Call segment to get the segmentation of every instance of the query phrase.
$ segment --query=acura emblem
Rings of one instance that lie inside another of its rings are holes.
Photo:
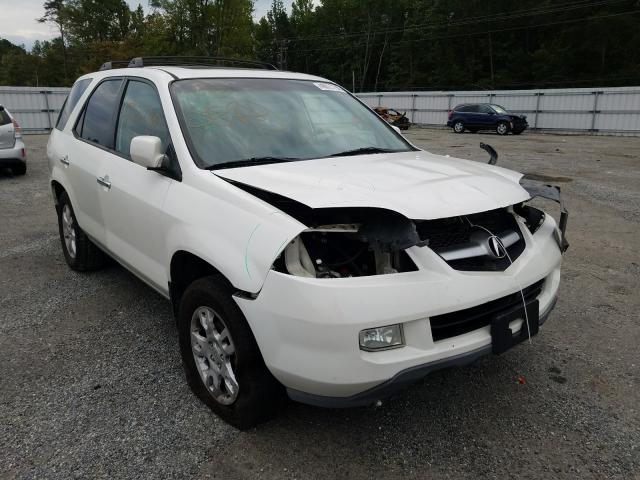
[[[493,257],[497,259],[500,259],[505,257],[507,253],[500,239],[496,236],[492,234],[487,240],[488,249]]]

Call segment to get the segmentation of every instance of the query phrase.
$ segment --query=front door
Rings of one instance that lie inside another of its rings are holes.
[[[121,262],[161,292],[167,293],[166,258],[165,241],[170,223],[163,207],[167,192],[174,180],[132,162],[130,158],[130,143],[135,136],[148,135],[160,137],[166,150],[170,142],[169,134],[159,97],[153,84],[140,80],[128,80],[116,122],[114,151],[103,164],[103,175],[108,176],[109,187],[103,203],[107,236],[107,249]]]

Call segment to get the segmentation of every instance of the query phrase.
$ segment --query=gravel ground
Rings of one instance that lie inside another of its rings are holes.
[[[0,173],[0,462],[0,479],[27,478],[387,478],[640,478],[639,310],[640,190],[640,139],[524,134],[518,137],[475,134],[454,135],[451,131],[416,129],[407,134],[414,143],[433,152],[485,161],[487,154],[477,147],[480,140],[493,145],[501,155],[498,163],[561,184],[570,210],[569,237],[572,246],[566,255],[559,302],[555,311],[531,345],[524,344],[500,357],[487,357],[470,366],[437,372],[376,408],[326,410],[291,403],[279,418],[248,432],[240,432],[220,421],[190,393],[183,376],[174,324],[168,303],[117,265],[97,273],[77,274],[66,268],[57,237],[57,224],[47,184],[46,136],[28,136],[29,170],[25,178]]]

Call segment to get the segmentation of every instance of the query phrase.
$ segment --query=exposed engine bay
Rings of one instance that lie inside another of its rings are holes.
[[[393,212],[374,209],[339,209],[342,217],[353,222],[312,226],[289,243],[274,264],[276,270],[303,277],[318,278],[336,278],[388,274],[402,272],[415,271],[418,269],[404,250],[416,244],[427,243],[420,240],[413,222]]]
[[[517,217],[531,233],[535,232],[545,219],[544,212],[523,202],[512,206],[473,214],[430,220],[412,220],[395,211],[372,207],[347,207],[313,208],[286,197],[240,183],[231,181],[235,185],[264,200],[307,226],[307,230],[288,243],[273,265],[275,270],[297,276],[311,278],[337,278],[379,275],[416,271],[417,267],[405,250],[414,246],[430,248],[454,269],[462,271],[503,271],[523,253],[526,244]],[[561,207],[558,237],[558,245],[562,253],[569,247],[564,234],[568,215],[557,187],[522,180],[521,185],[533,198],[537,196],[558,202]]]
[[[410,220],[393,212],[374,209],[338,209],[332,213],[317,211],[321,218],[327,215],[334,219],[338,214],[345,223],[319,224],[310,222],[312,226],[289,243],[273,265],[276,270],[298,276],[312,278],[338,278],[390,274],[418,270],[405,249],[415,246],[430,248],[454,269],[464,271],[503,271],[524,252],[525,242],[517,216],[531,233],[535,232],[544,220],[544,212],[526,205],[512,207],[463,216],[433,220]]]

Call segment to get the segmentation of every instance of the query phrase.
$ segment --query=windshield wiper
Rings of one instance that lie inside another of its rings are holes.
[[[260,165],[289,162],[291,161],[302,160],[299,158],[266,156],[264,157],[253,157],[248,159],[238,160],[212,165],[204,168],[208,170],[213,170],[231,168],[250,166]]]
[[[364,147],[356,149],[344,151],[329,155],[329,157],[347,156],[351,156],[364,154],[387,153],[393,153],[398,151],[371,146],[369,147]]]

